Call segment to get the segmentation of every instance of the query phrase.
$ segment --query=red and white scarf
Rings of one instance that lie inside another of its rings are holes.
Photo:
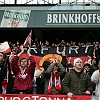
[[[52,82],[54,78],[55,88],[57,91],[61,91],[62,90],[61,85],[60,75],[58,73],[52,74],[54,73],[51,73],[51,77],[50,78],[48,87],[47,94],[51,94],[52,92]]]
[[[23,69],[20,67],[19,78],[25,79],[28,74],[26,73],[25,72],[27,68]]]

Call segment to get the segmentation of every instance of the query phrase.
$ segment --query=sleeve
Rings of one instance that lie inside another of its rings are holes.
[[[28,69],[30,73],[30,74],[34,75],[36,64],[35,60],[33,56],[30,56],[29,58],[31,63],[30,64],[29,68]]]
[[[67,94],[70,92],[71,92],[69,88],[70,82],[70,73],[69,72],[67,73],[66,74],[63,80],[62,81],[62,88],[64,93]]]
[[[43,73],[44,77],[50,77],[51,75],[52,70],[53,71],[55,63],[51,63],[47,69],[44,73],[44,75]]]
[[[19,66],[18,63],[19,57],[18,56],[14,56],[14,58],[13,58],[11,63],[12,71],[14,72],[15,76],[19,70]]]
[[[67,56],[63,56],[62,59],[62,60],[61,64],[66,67],[67,62],[66,57]]]
[[[68,72],[69,70],[67,64],[68,66],[68,63],[66,57],[67,56],[63,56],[62,58],[62,62],[61,63],[65,69],[66,71],[66,67]]]
[[[93,83],[92,85],[91,79],[89,75],[87,75],[87,91],[89,91],[92,95],[93,89]]]
[[[91,81],[95,82],[93,83],[98,83],[99,82],[100,74],[99,70],[95,70],[97,71],[94,71],[91,77]]]
[[[58,72],[61,78],[62,79],[63,79],[66,73],[66,71],[63,65],[62,64],[58,64],[58,69],[59,71]]]

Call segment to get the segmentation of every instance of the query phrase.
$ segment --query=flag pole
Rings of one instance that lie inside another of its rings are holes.
[[[31,31],[31,39],[32,37],[32,29]],[[31,42],[30,44],[30,49],[31,47]],[[31,41],[32,43],[32,38]]]
[[[29,47],[30,49],[30,53],[31,51],[31,43],[32,39],[31,39],[30,43]],[[31,38],[32,38],[32,30],[30,31],[31,33]]]

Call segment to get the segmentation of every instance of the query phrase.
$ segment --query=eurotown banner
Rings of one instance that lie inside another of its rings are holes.
[[[9,95],[5,94],[0,94],[0,100],[91,100],[91,97],[93,96],[74,96],[71,98],[69,98],[65,95],[38,95],[34,94],[36,95],[32,94],[7,94]]]

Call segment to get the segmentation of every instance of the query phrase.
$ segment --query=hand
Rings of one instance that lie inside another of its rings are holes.
[[[66,95],[70,98],[74,95],[74,94],[70,92]]]
[[[54,57],[52,60],[52,63],[56,63]]]
[[[20,56],[24,51],[23,45],[21,45],[20,48],[21,51],[17,56],[21,57]]]
[[[85,94],[92,94],[88,91],[86,91]]]
[[[58,59],[59,58],[55,59],[55,63],[59,63]]]
[[[24,52],[24,49],[22,44],[20,47],[20,50]]]
[[[59,56],[55,56],[57,57],[52,59],[52,63],[59,63],[58,59],[59,61]]]

